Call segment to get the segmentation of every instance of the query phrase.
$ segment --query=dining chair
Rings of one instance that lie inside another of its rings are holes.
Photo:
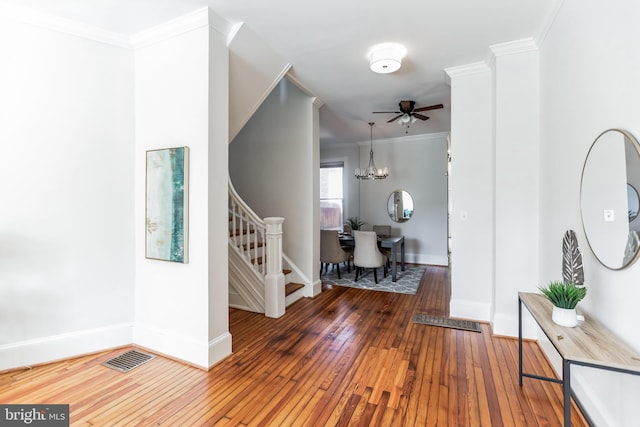
[[[338,230],[320,230],[321,234],[320,247],[320,259],[321,263],[320,270],[320,274],[322,275],[324,267],[325,272],[327,272],[329,264],[333,264],[336,267],[339,280],[341,276],[339,264],[342,262],[349,262],[350,256],[341,246],[339,239]],[[348,263],[348,272],[350,272],[350,267]]]
[[[385,238],[391,235],[391,225],[372,225],[372,229],[376,234],[378,238]],[[379,247],[380,252],[387,257],[387,268],[391,267],[390,266],[390,262],[392,254],[392,249],[382,248]]]
[[[391,234],[391,226],[389,225],[373,225],[373,229],[379,237],[389,237]]]
[[[345,234],[349,234],[349,236],[352,232],[352,228],[350,224],[346,223],[344,223],[343,226],[343,233]]]
[[[358,280],[360,270],[366,268],[373,268],[374,280],[376,284],[378,283],[377,270],[378,267],[383,267],[384,277],[386,277],[387,271],[387,257],[378,249],[376,232],[371,231],[354,231],[355,246],[354,251],[354,258],[353,262],[356,270],[355,281]]]

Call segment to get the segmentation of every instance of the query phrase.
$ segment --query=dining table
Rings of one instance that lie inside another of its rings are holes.
[[[405,239],[403,235],[401,236],[379,236],[377,240],[379,248],[391,249],[391,265],[392,281],[397,282],[397,257],[398,247],[400,250],[400,265],[401,271],[405,271]],[[353,236],[347,234],[339,235],[340,245],[355,247],[355,240]]]

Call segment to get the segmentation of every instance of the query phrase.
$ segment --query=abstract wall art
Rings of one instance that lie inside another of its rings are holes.
[[[188,263],[188,169],[189,147],[184,147],[163,149],[146,151],[146,208],[145,212],[146,230],[145,248],[146,258],[184,263]]]

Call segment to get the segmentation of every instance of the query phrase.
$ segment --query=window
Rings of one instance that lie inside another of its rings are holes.
[[[331,229],[342,230],[344,205],[343,204],[343,176],[344,162],[335,162],[331,163],[320,164],[320,229]]]

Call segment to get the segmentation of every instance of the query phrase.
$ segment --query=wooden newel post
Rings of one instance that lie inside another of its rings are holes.
[[[282,225],[285,218],[277,217],[264,218],[266,226],[266,265],[265,288],[265,316],[275,318],[281,317],[285,312],[285,284],[282,261]]]

